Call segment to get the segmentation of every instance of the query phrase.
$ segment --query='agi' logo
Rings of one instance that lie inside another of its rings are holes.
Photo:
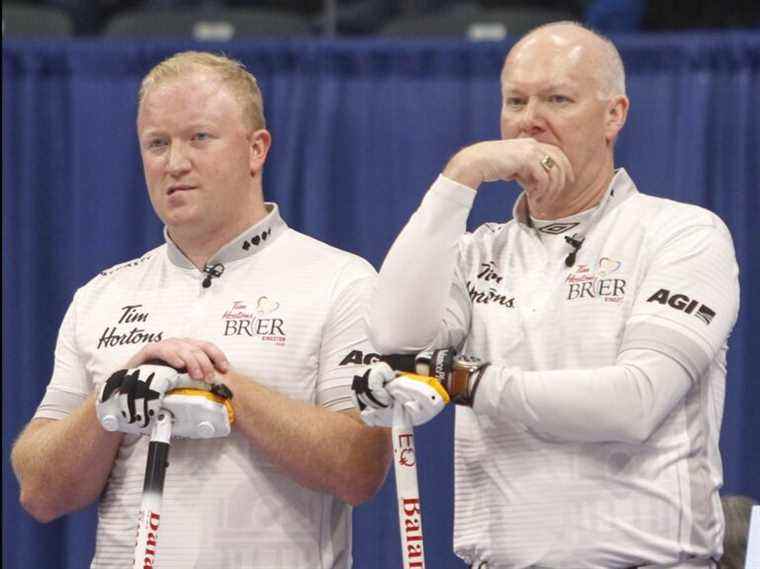
[[[352,364],[360,365],[363,364],[368,365],[381,360],[380,354],[369,352],[365,353],[360,350],[354,350],[347,354],[339,364],[341,366]]]
[[[709,325],[716,314],[712,309],[696,300],[691,299],[687,296],[682,294],[672,294],[668,289],[660,289],[646,300],[649,302],[657,302],[663,305],[667,305],[673,308],[695,316],[705,323]],[[697,309],[696,313],[693,312]]]

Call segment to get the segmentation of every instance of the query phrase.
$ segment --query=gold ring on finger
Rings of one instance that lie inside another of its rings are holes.
[[[555,160],[549,155],[547,154],[540,162],[540,163],[544,170],[548,173],[556,164]]]

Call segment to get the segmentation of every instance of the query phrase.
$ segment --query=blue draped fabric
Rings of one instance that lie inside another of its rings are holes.
[[[259,79],[265,98],[265,110],[274,141],[265,174],[266,197],[279,203],[288,224],[331,244],[361,254],[378,268],[390,244],[448,157],[462,145],[498,136],[499,72],[509,44],[448,42],[247,42],[219,44],[163,43],[30,42],[4,41],[3,52],[3,484],[3,567],[86,568],[93,550],[94,508],[45,525],[37,523],[18,506],[18,486],[9,465],[10,447],[40,401],[51,373],[52,351],[60,321],[75,289],[104,268],[135,256],[162,241],[161,228],[147,199],[135,134],[136,92],[141,76],[165,55],[187,48],[220,50],[245,62]],[[760,34],[736,33],[700,35],[622,36],[616,39],[627,67],[631,109],[628,124],[618,143],[617,162],[629,171],[643,192],[703,205],[719,214],[732,230],[741,270],[742,309],[730,342],[728,383],[722,440],[726,492],[760,496],[760,340],[760,258],[757,253],[760,215]],[[452,514],[452,412],[419,429],[418,444],[428,567],[463,568],[451,552]],[[392,475],[376,499],[355,510],[355,568],[367,569],[401,567]],[[493,184],[481,191],[470,223],[508,219],[517,189],[510,184]]]

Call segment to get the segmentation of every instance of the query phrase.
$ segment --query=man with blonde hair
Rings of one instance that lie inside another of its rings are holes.
[[[20,483],[22,504],[37,520],[48,522],[100,499],[94,569],[131,567],[148,442],[146,436],[155,421],[153,411],[170,388],[191,380],[225,384],[231,391],[235,422],[227,438],[173,440],[164,493],[156,564],[164,569],[219,568],[347,569],[351,567],[351,506],[372,497],[385,478],[390,454],[387,430],[365,427],[352,404],[349,385],[355,372],[350,352],[370,351],[361,314],[375,273],[366,261],[300,234],[284,224],[276,204],[263,201],[262,176],[272,137],[265,127],[262,98],[255,80],[238,62],[208,53],[180,53],[155,66],[140,88],[137,129],[149,199],[165,227],[165,243],[135,260],[108,269],[78,290],[62,324],[55,353],[55,368],[42,403],[13,449],[12,462]],[[112,379],[127,378],[111,389]],[[112,413],[114,401],[124,414]]]
[[[266,129],[266,124],[263,108],[263,99],[256,79],[240,62],[226,57],[206,52],[183,52],[167,59],[152,68],[142,81],[138,94],[138,103],[141,104],[147,92],[158,84],[181,77],[195,70],[204,70],[212,72],[230,91],[240,104],[244,119],[249,127],[255,130]]]
[[[719,494],[723,474],[718,447],[725,384],[727,339],[737,317],[739,295],[737,266],[730,233],[718,217],[702,208],[640,194],[626,170],[614,166],[614,144],[626,121],[629,107],[620,55],[609,41],[575,23],[563,22],[540,27],[519,40],[507,55],[502,74],[501,140],[481,141],[454,154],[386,256],[370,306],[370,336],[382,352],[418,352],[417,365],[440,380],[456,404],[454,550],[475,569],[524,569],[713,568],[721,553],[723,525]],[[484,225],[469,235],[465,223],[481,183],[516,180],[523,189],[508,223]],[[379,417],[371,401],[386,401],[384,383],[413,381],[377,363],[359,388],[366,418]]]

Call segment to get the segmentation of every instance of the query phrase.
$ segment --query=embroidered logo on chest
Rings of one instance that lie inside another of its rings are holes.
[[[494,304],[509,309],[514,308],[515,302],[515,297],[499,292],[498,287],[503,281],[503,277],[497,272],[495,263],[492,261],[480,264],[475,280],[468,280],[466,284],[470,299],[473,304]]]
[[[151,329],[147,324],[151,314],[144,309],[142,304],[133,304],[120,307],[116,319],[115,325],[109,326],[101,333],[97,346],[98,350],[126,345],[130,345],[162,341],[164,332]]]
[[[627,280],[618,272],[622,266],[622,262],[606,257],[601,257],[595,267],[583,264],[577,266],[565,279],[568,286],[566,300],[573,301],[584,299],[597,299],[604,302],[622,303],[626,295]]]
[[[245,336],[280,345],[284,345],[286,341],[285,322],[283,318],[276,317],[275,313],[281,307],[278,302],[266,296],[260,296],[257,301],[255,308],[251,308],[243,301],[234,301],[230,309],[226,310],[221,317],[224,324],[223,336]]]

